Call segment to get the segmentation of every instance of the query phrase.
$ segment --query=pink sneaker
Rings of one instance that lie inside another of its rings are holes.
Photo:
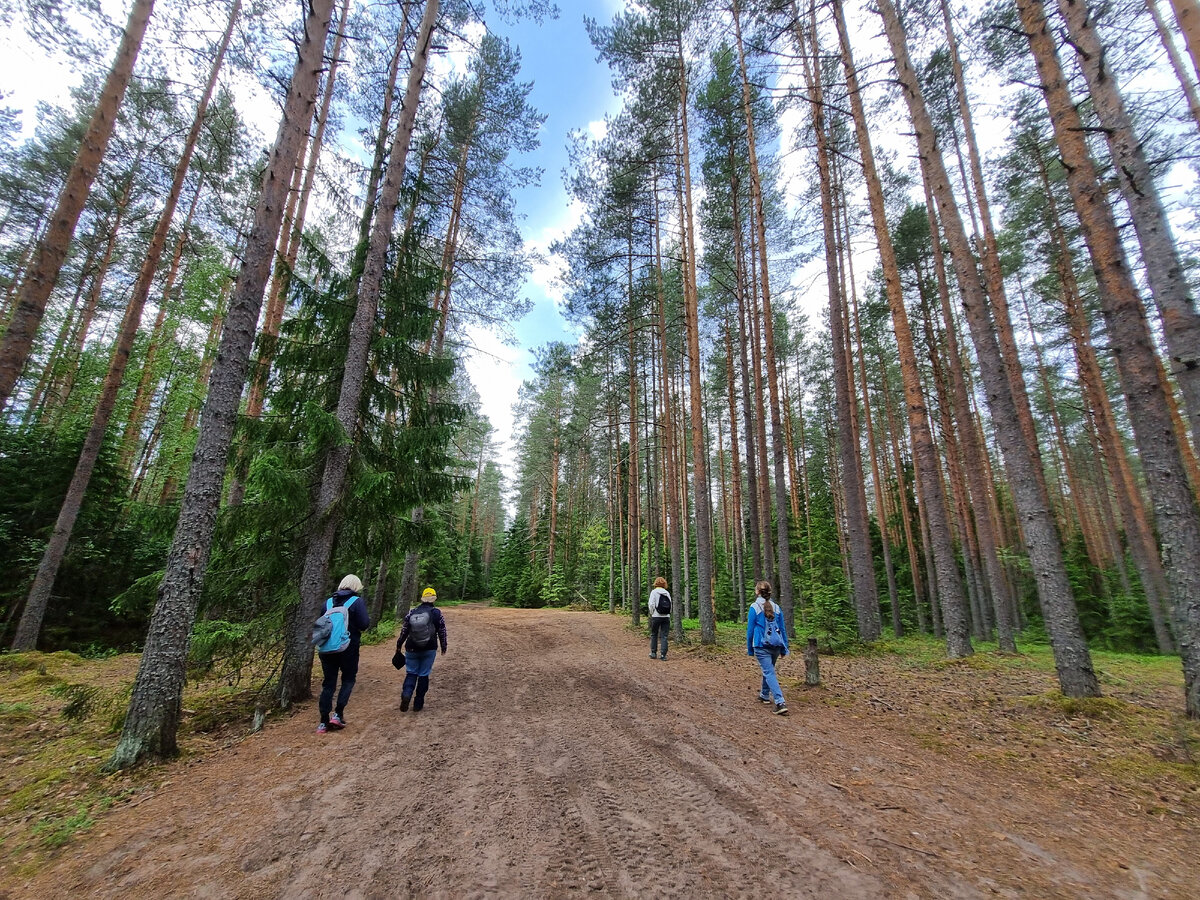
[[[317,727],[316,732],[319,734],[325,734],[328,729],[326,723],[320,723]]]
[[[345,724],[337,713],[331,713],[328,725],[329,729],[339,730],[345,727]]]

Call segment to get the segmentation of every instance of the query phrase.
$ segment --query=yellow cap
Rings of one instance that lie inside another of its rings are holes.
[[[427,597],[436,598],[436,591],[432,587],[428,587],[423,590],[422,595],[422,599]]]

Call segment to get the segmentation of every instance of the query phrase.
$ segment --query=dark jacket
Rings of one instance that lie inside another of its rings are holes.
[[[423,603],[412,609],[405,615],[403,625],[397,641],[397,649],[401,648],[411,632],[410,618],[415,610],[424,608],[431,612],[434,625],[442,654],[446,654],[447,646],[447,634],[444,617],[439,609],[431,603]]]

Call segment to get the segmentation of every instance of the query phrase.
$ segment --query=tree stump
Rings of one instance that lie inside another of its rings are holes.
[[[809,638],[804,653],[805,675],[805,682],[806,686],[819,686],[820,682],[819,661],[817,649],[817,640],[814,638]]]

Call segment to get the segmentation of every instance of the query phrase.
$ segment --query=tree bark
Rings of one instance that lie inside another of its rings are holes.
[[[909,60],[905,35],[892,0],[877,0],[916,133],[922,170],[936,199],[942,225],[948,241],[989,404],[1017,508],[1020,513],[1047,630],[1051,636],[1060,685],[1067,697],[1099,696],[1098,685],[1063,560],[1061,542],[1039,471],[1041,462],[1031,450],[1022,429],[996,335],[987,308],[983,286],[951,188],[930,116],[915,72]]]
[[[1186,712],[1190,718],[1200,718],[1200,510],[1188,478],[1179,441],[1186,439],[1176,432],[1167,401],[1168,387],[1161,377],[1154,341],[1122,247],[1116,223],[1086,145],[1085,134],[1068,89],[1040,0],[1018,0],[1018,7],[1041,80],[1056,139],[1067,173],[1067,180],[1097,280],[1099,297],[1160,533],[1164,567],[1171,594],[1176,631],[1183,666]]]
[[[772,449],[775,489],[776,537],[775,561],[778,586],[778,599],[785,616],[785,622],[790,634],[795,635],[791,557],[789,533],[789,510],[785,463],[785,446],[779,389],[779,378],[776,354],[769,274],[765,218],[750,89],[741,32],[737,0],[733,0],[733,10],[747,139],[752,200],[754,207],[758,237],[766,365],[772,433]]]
[[[819,56],[814,19],[809,36],[811,44],[803,58],[813,130],[815,134],[824,234],[825,256],[838,428],[838,453],[842,471],[849,552],[849,566],[859,638],[867,642],[877,640],[882,634],[878,593],[876,585],[859,447],[852,425],[850,378],[847,355],[848,343],[844,325],[844,298],[837,257],[830,164]]]
[[[172,219],[178,202],[236,18],[239,1],[234,6],[174,173],[173,180],[130,297],[90,426],[62,506],[30,591],[13,643],[13,649],[28,650],[35,647],[55,579],[64,556],[104,441],[140,323],[143,310],[165,246]]]
[[[309,639],[309,626],[327,592],[328,571],[337,530],[341,517],[339,507],[357,435],[361,401],[388,248],[435,25],[439,4],[438,0],[427,0],[410,70],[400,120],[394,140],[362,276],[358,285],[355,315],[350,328],[348,351],[335,415],[347,441],[331,449],[326,457],[314,518],[315,526],[307,548],[300,583],[300,605],[291,619],[279,687],[279,699],[282,706],[309,697],[313,651]]]
[[[175,754],[189,639],[208,564],[228,454],[272,255],[280,228],[287,191],[315,99],[333,0],[314,0],[307,10],[304,32],[279,128],[256,208],[241,271],[222,334],[180,514],[119,743],[107,766],[112,769],[130,767],[146,756],[167,757]]]
[[[116,56],[102,89],[78,152],[52,215],[48,230],[38,244],[33,261],[22,283],[14,312],[0,346],[0,413],[6,407],[31,351],[36,333],[66,257],[80,216],[106,151],[154,6],[154,0],[134,0]]]
[[[1059,0],[1058,6],[1066,23],[1114,164],[1114,171],[1130,213],[1141,250],[1147,280],[1159,311],[1173,374],[1182,394],[1193,445],[1200,448],[1200,320],[1182,262],[1141,141],[1137,137],[1118,84],[1086,0]],[[1196,16],[1194,5],[1188,14]]]

